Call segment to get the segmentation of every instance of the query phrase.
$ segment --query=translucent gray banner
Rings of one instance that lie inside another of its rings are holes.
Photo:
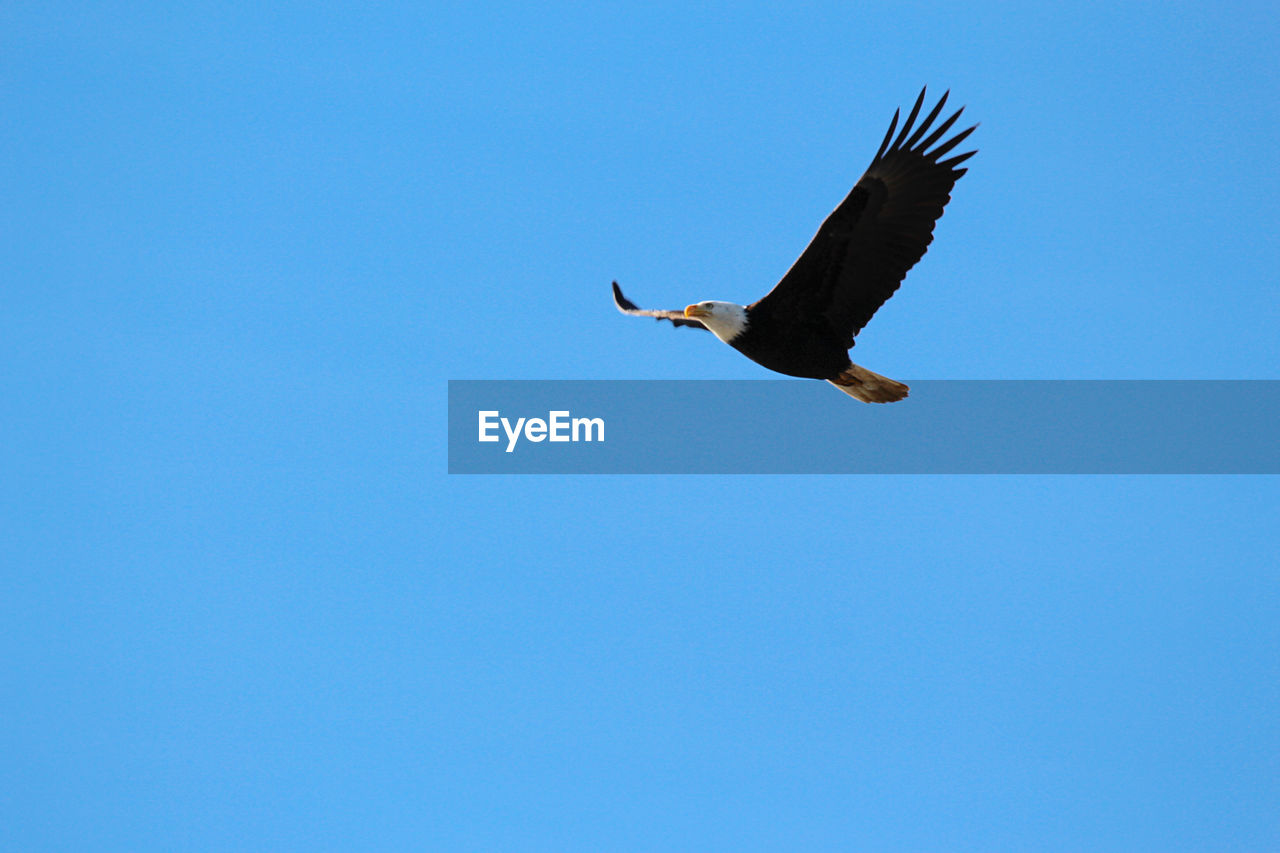
[[[1280,381],[968,381],[912,381],[910,398],[887,406],[860,403],[821,382],[807,381],[449,381],[449,473],[466,474],[1280,474]]]

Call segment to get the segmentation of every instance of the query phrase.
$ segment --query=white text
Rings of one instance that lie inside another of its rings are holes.
[[[510,419],[501,416],[498,410],[478,411],[479,442],[497,442],[502,439],[497,430],[500,426],[507,438],[506,452],[513,452],[522,432],[526,440],[536,443],[546,440],[554,442],[604,441],[604,422],[602,418],[570,418],[570,411],[550,411],[547,418],[518,418],[513,424]]]

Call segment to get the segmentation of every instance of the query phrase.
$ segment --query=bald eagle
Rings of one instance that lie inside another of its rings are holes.
[[[931,149],[958,120],[963,107],[930,131],[947,99],[948,91],[918,126],[914,125],[926,97],[923,89],[895,139],[900,114],[897,110],[874,160],[842,203],[829,215],[805,250],[775,287],[759,301],[747,306],[721,301],[700,301],[680,311],[642,310],[625,298],[615,280],[612,287],[616,307],[625,314],[668,320],[676,326],[702,327],[762,366],[784,374],[827,381],[854,398],[870,403],[893,402],[907,397],[908,386],[851,363],[848,353],[857,334],[898,288],[905,275],[924,255],[956,181],[967,171],[957,167],[977,151],[941,159],[976,129],[976,124]]]

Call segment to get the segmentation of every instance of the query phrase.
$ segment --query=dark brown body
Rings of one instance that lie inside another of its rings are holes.
[[[776,323],[762,324],[768,330],[767,334],[757,334],[751,323],[743,334],[730,341],[730,345],[755,362],[771,370],[788,375],[816,379],[834,379],[850,365],[846,339],[822,321],[816,322],[809,321],[781,325]]]

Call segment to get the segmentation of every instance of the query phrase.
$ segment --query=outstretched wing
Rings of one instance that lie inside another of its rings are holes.
[[[700,321],[685,318],[682,311],[645,310],[639,308],[624,297],[617,282],[613,281],[612,286],[614,300],[618,310],[625,314],[636,316],[652,317],[658,320],[668,320],[676,326],[688,326],[703,329],[707,329]]]
[[[845,200],[828,216],[807,248],[772,291],[749,308],[755,314],[768,314],[785,323],[821,317],[852,346],[854,337],[893,294],[907,273],[924,254],[931,241],[935,222],[940,218],[955,183],[967,170],[958,166],[977,151],[941,160],[977,127],[970,127],[929,151],[957,121],[963,107],[931,131],[930,127],[945,105],[948,91],[918,127],[913,127],[926,95],[923,89],[896,138],[892,137],[900,116],[897,111],[876,156]]]

